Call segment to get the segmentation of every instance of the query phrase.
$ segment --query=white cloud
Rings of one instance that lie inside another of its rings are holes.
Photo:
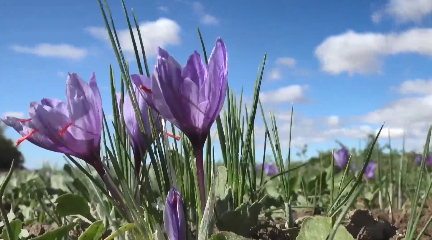
[[[388,55],[392,55],[404,53],[411,53],[432,56],[432,29],[421,29],[416,28],[397,34],[391,33],[387,34],[375,33],[357,33],[351,30],[341,34],[328,37],[316,48],[315,53],[321,64],[321,70],[334,75],[344,72],[351,74],[357,73],[362,74],[380,72],[384,57]]]
[[[5,117],[7,116],[19,118],[23,118],[24,116],[24,112],[6,112],[1,115]]]
[[[376,12],[372,14],[371,18],[372,22],[377,23],[379,23],[380,22],[382,18],[382,14],[380,12]]]
[[[279,104],[277,103],[292,102],[302,102],[306,100],[306,97],[304,91],[308,89],[308,85],[290,85],[292,86],[288,86],[280,88],[274,91],[262,92],[260,94],[260,100],[264,103],[274,103]]]
[[[86,31],[92,35],[94,37],[100,40],[109,41],[110,41],[110,39],[106,28],[104,27],[99,27],[89,26],[91,27],[86,27],[85,30]]]
[[[384,106],[358,116],[344,117],[334,115],[324,116],[320,116],[312,118],[304,115],[299,111],[294,111],[292,129],[292,147],[302,147],[304,144],[329,143],[335,140],[350,141],[355,141],[361,139],[365,139],[370,134],[377,135],[381,124],[385,123],[380,135],[381,144],[388,143],[388,139],[389,131],[392,142],[393,149],[401,149],[402,138],[405,136],[406,140],[406,150],[409,151],[413,150],[417,151],[422,150],[426,137],[429,128],[432,124],[432,111],[427,111],[432,108],[432,92],[420,90],[429,88],[428,82],[432,81],[413,80],[411,81],[405,81],[396,88],[399,93],[403,94],[401,99],[391,102]],[[272,110],[277,118],[278,132],[282,146],[288,146],[290,127],[291,112]],[[256,134],[260,137],[264,136],[264,128],[262,124],[256,126]],[[267,95],[276,98],[278,94],[272,93]],[[404,94],[416,93],[416,96],[408,96]]]
[[[390,132],[390,135],[391,139],[398,138],[403,138],[403,137],[405,133],[405,129],[401,128],[393,128],[383,127],[383,128],[380,134],[380,138],[387,139],[388,139]],[[375,132],[376,135],[379,131],[379,129],[378,128]]]
[[[341,127],[339,125],[328,125],[329,119],[335,123],[336,116],[327,116],[314,119],[305,116],[300,112],[294,112],[292,127],[292,147],[301,147],[305,144],[323,143],[332,141],[343,138],[354,140],[365,138],[370,134],[375,134],[376,129],[366,124],[357,124],[346,127]],[[276,112],[275,116],[278,118],[278,132],[282,146],[287,146],[289,140],[291,112]],[[337,123],[340,124],[341,120],[337,117],[339,122]],[[263,132],[263,127],[258,127]]]
[[[335,126],[339,126],[340,122],[340,118],[337,116],[331,116],[327,117],[326,121],[328,125],[333,127]]]
[[[67,44],[50,44],[42,43],[32,47],[16,45],[11,46],[11,49],[19,53],[34,54],[42,57],[46,57],[59,58],[66,59],[79,60],[87,56],[88,52],[85,48],[81,48],[77,47]]]
[[[424,18],[428,15],[432,13],[432,0],[389,0],[385,7],[385,9],[381,11],[376,12],[371,16],[378,15],[382,15],[384,14],[394,18],[397,23],[402,23],[411,22],[419,23]]]
[[[296,64],[296,60],[294,58],[288,57],[281,57],[276,60],[276,64],[281,65],[287,66],[290,67],[294,67]]]
[[[270,70],[268,74],[269,81],[270,80],[280,80],[282,77],[281,72],[278,68],[274,68]]]
[[[168,13],[169,11],[168,7],[164,6],[160,6],[157,8],[161,11]]]
[[[279,57],[281,58],[277,58],[275,62],[277,66],[269,71],[268,76],[269,80],[278,80],[282,79],[282,68],[285,67],[294,68],[296,64],[297,63],[295,59],[290,57]],[[299,72],[301,76],[301,72],[297,71],[298,74]]]
[[[211,15],[207,14],[206,14],[200,19],[201,23],[202,23],[206,25],[215,25],[219,24],[219,20],[215,17]]]
[[[152,57],[157,55],[157,48],[159,47],[164,48],[170,45],[180,45],[180,33],[181,29],[179,25],[174,21],[170,19],[164,18],[159,18],[158,20],[151,22],[144,22],[140,23],[140,32],[142,37],[143,43],[147,57]],[[122,50],[130,54],[134,54],[134,49],[131,36],[128,29],[117,31],[117,32]],[[108,35],[107,30],[103,27],[88,27],[84,29],[97,39],[103,40],[110,44]],[[133,28],[134,37],[137,44],[140,55],[142,54],[141,49],[139,46],[139,37],[136,28]]]
[[[192,6],[196,14],[200,17],[200,21],[202,24],[209,25],[215,25],[219,24],[219,19],[214,16],[211,15],[206,12],[204,6],[199,2],[194,2],[193,1]]]
[[[106,114],[106,116],[105,116],[108,122],[109,121],[113,121],[114,120],[114,116],[111,114]]]
[[[404,81],[398,89],[398,91],[402,94],[421,94],[423,95],[432,94],[432,79],[428,80],[416,79],[417,80],[412,80]]]
[[[404,81],[397,89],[402,94],[417,94],[417,96],[406,97],[390,102],[386,105],[380,108],[365,114],[357,118],[357,121],[372,124],[381,124],[385,122],[385,125],[391,129],[391,134],[392,138],[402,137],[405,130],[406,134],[406,137],[416,139],[425,139],[429,126],[432,125],[432,112],[427,109],[432,109],[432,92],[430,91],[432,87],[431,80],[427,81],[421,80]]]

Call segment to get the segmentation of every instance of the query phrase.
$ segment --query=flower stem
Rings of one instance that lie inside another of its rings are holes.
[[[112,180],[108,173],[106,173],[102,178],[104,182],[112,196],[114,200],[116,200],[119,205],[119,208],[122,213],[127,217],[129,221],[132,221],[133,219],[121,196],[121,194],[119,190]]]
[[[201,208],[202,212],[204,211],[206,203],[206,197],[205,184],[204,180],[205,180],[204,174],[203,159],[203,152],[202,148],[198,148],[200,149],[195,149],[196,164],[197,172],[198,184],[200,196],[201,204]]]

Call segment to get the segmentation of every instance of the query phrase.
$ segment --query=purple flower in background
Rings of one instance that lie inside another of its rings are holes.
[[[165,231],[169,238],[169,240],[186,240],[186,227],[185,216],[183,210],[183,204],[182,199],[180,193],[176,189],[172,188],[168,193],[165,206],[163,218]]]
[[[270,164],[266,163],[264,163],[264,172],[265,174],[270,176],[278,174],[278,169],[275,163]]]
[[[348,163],[349,157],[349,153],[345,146],[342,146],[342,148],[335,152],[334,153],[335,165],[340,168],[346,168],[346,167]]]
[[[94,72],[88,84],[84,81],[75,73],[69,73],[66,92],[67,102],[63,102],[59,100],[47,98],[42,99],[40,104],[36,102],[31,102],[29,111],[30,119],[20,119],[13,117],[9,117],[1,118],[5,124],[15,129],[22,136],[17,142],[17,146],[22,142],[26,140],[42,148],[52,151],[66,154],[80,158],[95,168],[102,177],[105,173],[100,158],[100,144],[102,124],[102,102]]]
[[[202,208],[204,209],[206,200],[205,195],[203,160],[203,146],[212,125],[218,116],[223,106],[228,86],[227,82],[228,78],[227,53],[225,45],[222,39],[218,38],[215,46],[209,59],[207,67],[203,63],[199,53],[195,51],[189,58],[184,68],[165,50],[161,48],[158,49],[158,59],[151,78],[141,75],[131,75],[131,79],[138,88],[142,89],[141,93],[147,104],[157,111],[162,117],[176,126],[188,137],[191,142],[195,152],[199,188]]]
[[[428,154],[426,160],[425,164],[427,167],[432,166],[432,157],[429,155]],[[420,165],[422,161],[422,154],[421,156],[420,154],[416,156],[415,159],[415,163],[418,165]]]
[[[365,170],[365,177],[369,179],[374,177],[375,173],[375,169],[377,168],[377,164],[376,163],[371,161],[368,165]]]
[[[147,103],[139,92],[138,88],[134,87],[135,97],[136,95],[137,104],[140,110],[142,120],[147,137],[145,139],[144,133],[141,132],[139,124],[139,121],[136,116],[130,97],[127,95],[124,96],[123,111],[123,115],[127,131],[130,138],[134,156],[135,166],[135,172],[137,177],[140,171],[141,161],[143,155],[147,148],[151,143],[152,139],[152,135]],[[119,110],[119,114],[121,114],[121,94],[117,92],[117,102]],[[157,120],[157,113],[153,111],[154,124],[158,125]],[[148,144],[146,140],[150,142]]]

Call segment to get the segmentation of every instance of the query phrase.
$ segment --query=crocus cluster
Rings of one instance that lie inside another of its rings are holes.
[[[335,166],[336,166],[343,169],[346,168],[347,165],[349,160],[349,153],[346,147],[344,146],[342,146],[342,148],[335,152],[334,153]]]
[[[189,58],[184,68],[165,50],[159,47],[157,62],[150,78],[143,75],[131,74],[131,79],[134,84],[134,97],[137,101],[142,121],[144,125],[145,135],[141,132],[132,103],[130,96],[125,96],[123,100],[117,93],[117,102],[119,113],[123,112],[124,121],[131,143],[134,155],[136,176],[139,173],[143,154],[152,142],[152,137],[150,121],[153,121],[157,130],[162,123],[157,119],[149,119],[148,106],[152,109],[152,116],[160,116],[173,124],[185,134],[192,144],[195,154],[200,195],[202,208],[205,207],[205,193],[203,159],[203,147],[211,127],[223,107],[227,90],[228,68],[227,50],[222,39],[218,38],[207,65],[203,63],[199,54],[195,51]],[[118,190],[104,170],[100,155],[100,145],[102,125],[102,102],[100,93],[96,83],[95,73],[87,84],[77,74],[72,73],[68,75],[66,95],[67,103],[56,99],[42,99],[41,103],[31,102],[29,112],[31,119],[20,119],[13,117],[2,118],[3,122],[14,129],[22,135],[17,144],[27,140],[40,147],[80,158],[95,168],[108,187],[114,198],[121,200]],[[181,206],[180,194],[175,190],[169,191],[170,206]],[[172,215],[174,211],[167,210],[168,217]],[[174,214],[181,214],[178,208]]]
[[[432,166],[432,157],[429,155],[428,154],[425,162],[425,166],[428,167]],[[421,164],[423,157],[423,156],[419,154],[419,155],[416,156],[415,159],[414,158],[416,164],[419,165]]]

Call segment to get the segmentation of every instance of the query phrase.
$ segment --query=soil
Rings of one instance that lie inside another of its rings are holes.
[[[36,222],[32,224],[27,226],[24,226],[24,230],[25,228],[29,233],[29,239],[40,236],[48,232],[56,229],[58,227],[54,226],[45,224],[41,224],[41,223]]]
[[[395,236],[397,232],[397,227],[394,226],[388,221],[386,219],[374,218],[372,214],[369,210],[354,210],[349,213],[349,217],[350,221],[345,227],[351,234],[355,239],[360,240],[388,240]]]
[[[410,214],[410,206],[407,206],[407,211],[394,209],[391,215],[388,210],[353,210],[348,214],[349,218],[348,223],[344,224],[346,228],[356,240],[400,240],[404,239]],[[279,219],[275,221],[261,220],[255,227],[251,228],[248,237],[253,239],[272,240],[295,240],[304,219],[310,216],[323,214],[318,210],[312,210],[308,209],[293,212],[294,222],[294,228],[288,228],[286,221]],[[30,234],[29,239],[40,236],[49,231],[56,229],[56,226],[36,222],[24,227]],[[415,236],[421,231],[432,214],[432,199],[427,201],[416,229]],[[82,222],[75,229],[71,231],[71,234],[77,237],[88,227],[87,223]],[[420,240],[432,240],[432,223],[426,230]],[[190,230],[189,233],[193,238],[196,237],[197,232],[193,224],[189,223]],[[10,204],[5,201],[3,203],[8,212],[10,209]],[[104,235],[105,238],[111,233],[108,231]],[[215,227],[214,233],[220,232]]]

